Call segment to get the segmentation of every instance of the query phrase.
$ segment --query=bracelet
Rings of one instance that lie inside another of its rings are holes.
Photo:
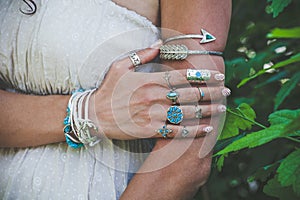
[[[66,141],[69,146],[73,148],[79,148],[85,145],[93,146],[101,140],[96,136],[92,136],[92,132],[99,132],[96,126],[88,117],[89,104],[89,100],[92,94],[96,89],[90,90],[85,90],[79,89],[74,92],[69,100],[67,111],[67,116],[64,120],[65,125],[64,130]],[[72,133],[75,137],[71,136]]]
[[[200,42],[200,44],[208,43],[213,41],[217,39],[214,36],[203,29],[201,29],[202,35],[200,34],[192,34],[180,35],[169,38],[168,38],[163,42],[166,43],[167,43],[171,41],[183,39],[203,39]]]
[[[160,57],[161,59],[170,60],[183,60],[187,58],[189,54],[190,55],[215,55],[220,56],[224,53],[218,51],[214,51],[198,50],[190,50],[184,45],[162,45],[160,48]]]

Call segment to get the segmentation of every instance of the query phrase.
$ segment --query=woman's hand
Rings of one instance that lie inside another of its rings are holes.
[[[225,98],[222,94],[223,86],[223,79],[224,75],[217,71],[210,70],[211,78],[207,81],[205,85],[197,83],[192,86],[186,78],[186,70],[174,70],[167,72],[146,73],[134,72],[134,67],[130,59],[127,57],[112,64],[111,68],[101,86],[95,93],[94,98],[91,103],[94,110],[90,113],[96,114],[92,118],[99,126],[105,136],[112,139],[120,139],[125,140],[139,138],[153,138],[164,137],[160,134],[157,134],[156,130],[161,129],[166,121],[168,108],[173,105],[172,101],[166,97],[167,93],[174,89],[179,96],[175,103],[181,108],[184,117],[183,121],[180,125],[168,124],[167,128],[173,130],[167,137],[175,137],[179,133],[179,138],[184,128],[188,131],[190,137],[201,137],[213,130],[209,124],[202,123],[196,118],[196,114],[201,114],[203,118],[209,118],[212,116],[225,111],[225,106],[218,104]],[[154,59],[159,52],[158,48],[149,48],[144,50],[137,52],[143,64],[147,63]],[[203,105],[196,107],[201,99],[201,103],[211,101],[215,103]],[[206,95],[201,98],[201,93]],[[169,75],[169,81],[165,76]],[[198,112],[201,108],[201,113]]]

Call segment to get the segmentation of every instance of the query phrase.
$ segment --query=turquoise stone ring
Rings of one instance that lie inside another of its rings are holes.
[[[210,79],[211,75],[210,71],[208,70],[201,70],[191,69],[187,69],[187,80],[194,81],[208,81]]]
[[[173,132],[172,129],[168,129],[166,125],[164,125],[163,128],[157,130],[155,131],[159,134],[163,136],[161,137],[167,138],[168,134]]]
[[[172,101],[173,103],[174,104],[175,104],[179,96],[179,95],[176,91],[172,90],[171,91],[167,93],[166,98]]]
[[[181,109],[177,106],[173,106],[169,107],[169,108],[167,112],[167,119],[170,123],[175,124],[180,124],[178,123],[182,122],[183,118],[183,113]]]

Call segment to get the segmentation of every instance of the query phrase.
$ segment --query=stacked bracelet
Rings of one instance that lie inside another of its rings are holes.
[[[89,104],[89,100],[91,96],[95,89],[91,90],[83,90],[81,89],[74,92],[73,93],[69,101],[67,109],[67,115],[64,121],[64,132],[66,139],[68,145],[73,148],[79,148],[85,145],[93,146],[101,140],[96,136],[92,136],[92,132],[99,132],[95,124],[88,117]]]

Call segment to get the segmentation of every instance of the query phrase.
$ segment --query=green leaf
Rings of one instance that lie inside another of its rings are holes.
[[[251,80],[261,75],[265,74],[268,70],[272,69],[276,69],[287,66],[288,65],[293,63],[300,62],[300,53],[299,53],[295,55],[286,60],[279,62],[272,66],[266,69],[263,69],[259,71],[255,74],[242,80],[238,85],[237,87],[241,87],[242,86]]]
[[[261,180],[259,181],[263,182],[267,181],[269,177],[273,174],[275,174],[277,167],[278,169],[279,162],[277,162],[273,163],[273,164],[262,167],[257,170],[256,171],[256,172],[246,180],[249,182],[251,182],[255,180]]]
[[[291,92],[297,85],[297,84],[300,80],[300,72],[298,72],[288,81],[284,84],[283,85],[277,94],[275,99],[275,103],[274,110],[277,110],[280,105],[284,100]]]
[[[267,38],[292,38],[290,39],[295,38],[300,38],[300,27],[293,27],[295,28],[285,29],[277,28],[273,29],[270,33],[267,34]]]
[[[222,155],[218,158],[217,163],[217,168],[220,173],[224,164],[224,160],[226,156],[227,158],[227,154],[223,155]]]
[[[227,113],[224,127],[222,131],[222,133],[218,139],[222,140],[223,139],[229,138],[235,136],[239,134],[239,129],[244,130],[251,129],[251,128],[254,123],[255,122],[253,122],[256,117],[255,111],[247,104],[245,103],[241,103],[237,108],[233,109],[228,109]]]
[[[295,200],[299,199],[299,195],[297,198],[297,196],[293,191],[291,187],[283,187],[279,182],[277,178],[277,176],[274,177],[274,178],[268,181],[267,185],[264,186],[263,191],[265,193],[270,196],[279,198],[281,200]]]
[[[271,123],[270,127],[264,129],[257,132],[254,132],[250,134],[248,134],[244,137],[240,139],[233,142],[222,150],[215,154],[216,155],[220,155],[235,151],[237,151],[246,148],[253,148],[262,145],[271,141],[277,138],[289,136],[299,128],[295,126],[295,129],[291,130],[289,126],[294,123],[295,120],[298,120],[300,113],[300,109],[296,110],[283,110],[272,113],[269,117],[270,125]]]
[[[277,171],[278,173],[278,179],[282,186],[288,186],[292,185],[293,187],[294,192],[298,195],[300,195],[300,187],[299,183],[300,175],[300,149],[298,149],[293,152],[286,157],[279,167]]]
[[[291,0],[269,0],[267,1],[272,1],[272,3],[270,7],[271,7],[273,14],[273,18],[277,17],[279,14],[280,13],[284,10],[283,9],[291,3]]]

